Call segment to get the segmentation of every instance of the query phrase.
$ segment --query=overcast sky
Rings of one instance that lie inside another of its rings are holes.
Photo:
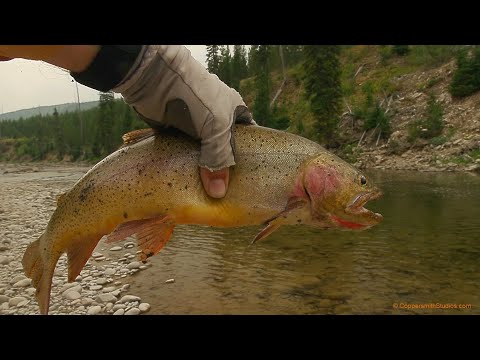
[[[5,62],[0,62],[0,114],[27,108],[48,105],[54,105],[66,103],[77,102],[77,96],[75,83],[68,73],[54,66],[43,62],[16,59]],[[79,84],[78,83],[79,91],[80,101],[85,102],[99,99],[99,92]],[[204,65],[206,60],[206,49],[205,45],[186,45],[191,51],[193,56]]]

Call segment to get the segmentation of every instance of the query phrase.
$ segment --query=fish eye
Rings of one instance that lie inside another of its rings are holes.
[[[361,185],[366,185],[367,181],[367,179],[362,175],[360,178]]]

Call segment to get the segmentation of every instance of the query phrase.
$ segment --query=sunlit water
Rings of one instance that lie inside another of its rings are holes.
[[[154,265],[131,278],[131,292],[140,296],[152,305],[151,314],[429,314],[480,314],[480,177],[469,174],[401,172],[369,172],[369,176],[386,194],[367,208],[384,214],[384,221],[376,227],[363,232],[351,232],[318,230],[304,226],[283,227],[265,240],[247,249],[248,244],[261,228],[220,229],[188,226],[178,226],[170,242],[160,253],[149,260]],[[436,306],[460,306],[465,303],[470,309],[404,309],[422,304],[441,304]],[[175,278],[175,283],[165,284],[167,278]]]

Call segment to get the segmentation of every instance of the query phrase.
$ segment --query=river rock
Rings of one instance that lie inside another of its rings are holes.
[[[9,264],[10,260],[10,259],[5,256],[0,256],[0,265],[5,265]]]
[[[9,301],[11,299],[8,296],[4,295],[0,295],[0,304],[2,304]]]
[[[110,251],[117,251],[122,250],[122,247],[120,246],[115,246],[111,248],[110,247]]]
[[[116,272],[116,270],[112,268],[109,268],[105,270],[104,273],[105,275],[110,276],[115,274]]]
[[[175,281],[175,279],[171,278],[173,279],[169,279],[164,282],[168,284],[169,283],[174,283]]]
[[[94,301],[92,298],[86,297],[81,300],[82,305],[87,306],[91,305]]]
[[[20,303],[27,300],[26,298],[18,296],[19,297],[14,297],[10,299],[8,303],[10,307],[16,306]]]
[[[107,283],[108,281],[108,279],[106,278],[100,278],[98,279],[94,282],[98,285],[103,285]]]
[[[65,295],[71,291],[75,291],[79,293],[81,293],[83,289],[82,289],[81,285],[77,285],[72,287],[66,289],[66,290],[62,292],[62,295]]]
[[[12,278],[14,279],[10,280],[10,284],[12,285],[20,281],[21,280],[26,279],[27,278],[23,275],[18,275],[14,277]]]
[[[98,252],[94,252],[92,255],[93,258],[98,258],[103,256],[104,255]]]
[[[125,311],[125,315],[136,315],[140,314],[140,310],[137,308],[133,308],[129,309],[126,313]]]
[[[124,304],[115,304],[112,309],[114,311],[118,310],[119,309],[125,309],[126,307],[126,305]]]
[[[96,315],[100,313],[102,309],[101,306],[97,305],[98,306],[93,306],[88,309],[87,314],[90,315]]]
[[[141,299],[140,297],[132,295],[125,295],[120,299],[120,303],[124,303],[136,301],[140,301]]]
[[[89,287],[90,290],[95,291],[102,289],[103,286],[101,285],[93,285]]]
[[[141,303],[138,308],[142,312],[147,312],[150,308],[151,307],[149,303]]]
[[[27,278],[28,279],[24,279],[17,282],[13,285],[14,288],[25,287],[30,286],[31,284],[31,279]]]
[[[121,309],[117,309],[113,314],[114,315],[124,315],[125,311],[123,308],[119,308]]]
[[[116,302],[118,299],[116,297],[109,293],[105,294],[101,294],[97,296],[95,300],[99,303],[101,303]]]
[[[124,244],[124,247],[127,249],[133,248],[135,245],[133,242],[128,242]]]
[[[141,265],[141,263],[137,261],[134,261],[132,262],[127,265],[127,269],[138,269]]]
[[[63,296],[68,300],[75,300],[80,298],[81,296],[79,292],[74,290],[70,290],[63,294]]]

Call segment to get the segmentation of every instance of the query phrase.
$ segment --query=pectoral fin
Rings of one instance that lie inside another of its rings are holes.
[[[302,208],[306,204],[305,200],[296,197],[289,200],[285,209],[276,215],[265,222],[266,226],[253,240],[250,244],[251,246],[258,241],[264,239],[276,230],[283,224],[287,222],[287,218],[292,215],[292,213]]]

